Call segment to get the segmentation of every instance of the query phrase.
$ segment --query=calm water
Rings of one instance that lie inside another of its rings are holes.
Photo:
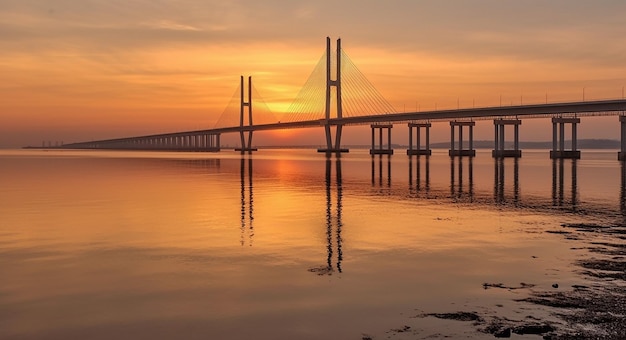
[[[525,292],[482,288],[484,282],[532,283],[546,290],[556,281],[563,287],[584,283],[573,262],[587,254],[575,240],[544,231],[559,230],[562,222],[623,223],[624,171],[614,151],[583,151],[583,160],[552,162],[545,151],[526,151],[520,160],[493,161],[488,150],[479,151],[475,159],[450,160],[445,150],[437,150],[432,157],[410,158],[402,154],[372,158],[363,150],[353,150],[338,161],[310,151],[263,150],[249,157],[226,151],[220,154],[2,150],[0,157],[0,339],[360,339],[365,334],[385,339],[389,330],[411,323],[425,336],[446,330],[455,335],[492,338],[456,321],[410,318],[420,312],[491,311],[512,318],[524,307],[527,315],[548,315],[548,311],[513,301]]]

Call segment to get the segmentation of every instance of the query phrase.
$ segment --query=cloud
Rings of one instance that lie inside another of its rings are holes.
[[[116,106],[115,110],[150,105],[177,108],[190,104],[194,108],[221,107],[231,94],[240,74],[252,74],[262,93],[282,102],[294,96],[324,49],[326,36],[342,37],[344,47],[356,64],[379,89],[398,103],[416,97],[442,104],[442,91],[453,92],[454,100],[471,90],[471,97],[509,89],[519,97],[520,83],[535,88],[541,96],[551,84],[576,86],[578,80],[593,79],[598,83],[609,80],[612,86],[621,90],[626,72],[626,46],[623,42],[626,26],[622,24],[626,3],[620,0],[585,1],[581,0],[523,1],[480,0],[420,1],[412,0],[306,1],[284,0],[124,0],[0,0],[0,71],[5,81],[0,87],[7,94],[0,110],[9,111],[7,103],[15,103],[15,117],[24,115],[19,106],[37,105],[33,111],[42,114],[54,107],[80,105],[81,112],[90,107]],[[172,124],[183,117],[172,117]],[[524,88],[524,99],[530,89]]]
[[[167,20],[160,20],[160,21],[141,23],[140,22],[139,26],[144,26],[155,29],[163,30],[186,31],[201,31],[200,28],[189,25],[179,23]]]

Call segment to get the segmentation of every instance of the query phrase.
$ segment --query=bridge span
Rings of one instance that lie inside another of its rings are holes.
[[[494,119],[494,148],[492,153],[493,157],[521,157],[519,146],[519,130],[523,118],[551,118],[553,129],[551,158],[580,158],[580,152],[577,148],[577,128],[581,116],[592,116],[605,115],[618,116],[621,127],[621,149],[618,155],[618,160],[626,160],[626,99],[569,102],[457,109],[399,113],[387,112],[349,116],[343,116],[342,87],[342,64],[341,40],[337,40],[335,66],[332,65],[330,38],[327,38],[326,61],[325,107],[322,118],[296,121],[253,124],[252,79],[248,77],[248,92],[244,93],[244,76],[241,77],[239,115],[239,125],[206,129],[64,144],[60,148],[85,149],[160,150],[217,152],[221,150],[221,134],[239,133],[241,142],[236,151],[245,152],[256,151],[252,143],[253,132],[260,131],[321,127],[325,129],[326,147],[317,150],[328,155],[348,152],[341,144],[343,126],[371,124],[371,154],[392,154],[391,131],[395,124],[406,123],[408,127],[409,143],[407,155],[430,155],[430,130],[433,122],[449,122],[451,134],[449,156],[474,156],[473,131],[476,120]],[[513,149],[505,149],[505,126],[513,127]],[[565,147],[565,125],[571,126],[571,137],[570,150]],[[331,115],[331,103],[335,104],[335,116]],[[386,146],[383,139],[385,131],[387,136]],[[464,129],[469,132],[464,141]]]
[[[626,100],[612,100],[522,105],[515,106],[475,108],[399,113],[311,120],[296,122],[280,122],[265,124],[247,125],[120,138],[65,144],[61,148],[80,149],[166,150],[175,151],[199,151],[216,152],[221,150],[220,135],[227,133],[251,133],[255,131],[264,131],[320,127],[339,127],[353,125],[371,124],[373,130],[380,130],[379,135],[386,129],[388,141],[391,136],[391,129],[395,124],[408,123],[410,144],[407,154],[430,154],[429,130],[433,122],[449,122],[451,126],[451,141],[450,156],[474,155],[472,129],[476,120],[493,119],[495,128],[494,149],[494,157],[522,156],[518,146],[511,150],[504,149],[504,125],[520,126],[522,118],[552,118],[553,128],[553,158],[579,158],[580,154],[575,145],[577,126],[582,116],[618,116],[621,125],[622,147],[618,157],[621,161],[626,153]],[[380,139],[373,139],[372,153],[392,154],[389,141],[385,146]],[[564,124],[570,124],[572,128],[572,150],[564,150]],[[469,127],[470,133],[469,140],[463,141],[463,127]],[[245,145],[237,151],[249,152],[251,148]],[[413,137],[413,128],[417,128],[417,141]],[[425,138],[421,138],[421,129],[425,130]],[[515,139],[518,143],[518,132],[515,132]],[[338,143],[337,148],[345,152]],[[329,152],[341,152],[333,149]],[[458,126],[458,137],[455,130]]]

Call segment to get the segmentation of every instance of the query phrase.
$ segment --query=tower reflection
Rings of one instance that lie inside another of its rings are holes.
[[[415,156],[416,160],[416,169],[415,173],[416,177],[415,182],[415,188],[413,182],[413,176],[414,172],[413,167],[413,156],[409,156],[409,189],[417,192],[421,192],[423,189],[426,193],[430,192],[430,156],[426,155],[424,156],[424,161],[422,162],[422,156],[418,155]],[[424,168],[424,179],[422,182],[422,164]]]
[[[343,195],[341,161],[339,158],[335,159],[336,179],[335,185],[336,197],[336,204],[335,211],[333,211],[332,159],[326,158],[326,174],[325,178],[326,194],[326,227],[327,255],[326,264],[321,266],[309,269],[309,271],[322,275],[331,275],[336,269],[340,274],[342,271],[342,265],[343,256],[342,247],[342,201]],[[333,264],[334,246],[333,237],[336,242],[336,249],[337,255],[335,264]]]
[[[386,178],[386,186],[389,187],[391,186],[391,155],[372,155],[371,160],[371,180],[372,186],[376,186],[377,183],[379,187],[383,187],[384,172],[383,161],[383,157],[386,157],[386,171],[387,175]],[[378,172],[376,169],[376,163],[375,161],[378,157]],[[376,177],[377,171],[378,173],[378,177]]]
[[[575,210],[578,205],[577,169],[577,159],[566,160],[571,162],[571,171],[570,175],[571,185],[571,201],[567,203],[565,196],[565,164],[566,159],[553,159],[552,164],[552,196],[553,206],[564,206],[567,204],[571,204],[572,209]]]
[[[253,224],[254,220],[254,214],[253,205],[254,201],[253,196],[253,161],[251,157],[246,159],[243,156],[240,161],[240,172],[241,194],[241,237],[240,242],[242,247],[246,242],[246,235],[247,233],[248,244],[252,246],[254,234],[254,228]],[[246,169],[246,163],[247,165],[247,172]]]
[[[471,201],[474,196],[473,169],[473,157],[467,157],[467,172],[468,173],[467,184],[464,183],[464,157],[450,157],[450,191],[452,198],[462,198],[467,197]]]
[[[506,180],[505,181],[506,168],[505,163],[509,160],[513,161],[513,202],[516,206],[519,202],[520,197],[519,176],[519,160],[517,157],[509,159],[499,157],[494,159],[494,199],[497,204],[504,204],[507,200],[505,192]]]

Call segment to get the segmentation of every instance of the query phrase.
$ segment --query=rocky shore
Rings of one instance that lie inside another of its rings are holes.
[[[561,287],[555,282],[552,291],[537,290],[533,283],[522,283],[515,285],[507,285],[500,283],[483,283],[483,289],[528,290],[528,296],[514,301],[524,304],[532,310],[533,306],[547,308],[552,316],[544,319],[527,315],[523,320],[509,318],[496,313],[469,311],[452,311],[445,313],[420,313],[412,317],[421,319],[432,318],[458,321],[471,324],[476,331],[475,336],[467,335],[469,338],[491,336],[498,338],[509,338],[515,335],[523,335],[532,334],[544,339],[626,339],[626,226],[622,225],[564,224],[558,229],[546,231],[555,234],[562,234],[565,239],[582,241],[589,256],[574,263],[578,273],[590,284]],[[424,334],[411,326],[406,325],[389,330],[386,338],[414,339],[437,338],[455,338],[443,330],[437,334]],[[376,340],[376,337],[363,334],[362,340]],[[572,250],[581,250],[581,248],[572,248]]]

